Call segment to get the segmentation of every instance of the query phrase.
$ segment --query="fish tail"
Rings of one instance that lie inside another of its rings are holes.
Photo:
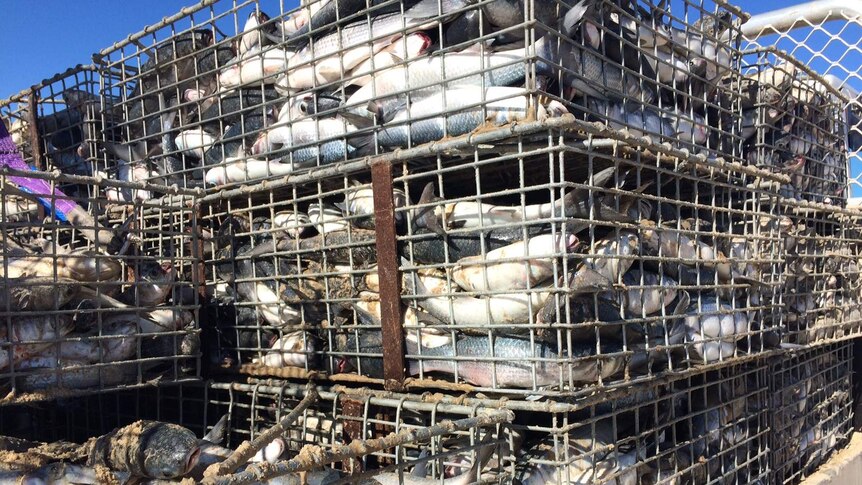
[[[425,208],[415,210],[413,216],[413,221],[417,226],[426,228],[441,236],[445,235],[440,219],[435,213],[433,205]],[[418,203],[419,205],[439,202],[444,200],[435,195],[435,187],[433,182],[429,182],[424,188]]]

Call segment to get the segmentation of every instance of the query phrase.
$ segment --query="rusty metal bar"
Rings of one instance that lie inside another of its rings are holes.
[[[277,423],[263,432],[251,442],[244,442],[226,459],[222,462],[211,465],[205,472],[205,476],[209,477],[231,473],[244,464],[257,452],[277,437],[283,434],[290,425],[310,406],[319,398],[316,388],[312,383],[306,387],[307,392],[302,401],[286,416]]]
[[[401,276],[399,270],[399,265],[395,223],[392,168],[390,164],[382,162],[372,164],[372,185],[374,193],[374,205],[376,240],[380,289],[381,322],[382,326],[384,378],[386,388],[393,390],[401,387],[405,378],[405,361],[404,332],[402,322],[401,293]]]
[[[481,413],[474,417],[451,421],[443,421],[435,425],[420,429],[408,429],[379,438],[365,441],[359,446],[344,445],[336,446],[329,450],[313,445],[306,445],[295,459],[271,464],[249,466],[244,472],[227,477],[212,478],[202,482],[211,485],[239,485],[258,482],[267,479],[310,470],[340,461],[346,458],[359,457],[378,451],[406,444],[427,441],[434,437],[446,435],[479,427],[483,427],[512,422],[515,414],[506,410]]]

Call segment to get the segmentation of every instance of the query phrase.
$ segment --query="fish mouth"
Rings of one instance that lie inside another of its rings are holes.
[[[183,475],[188,474],[197,464],[199,460],[201,452],[200,447],[195,447],[189,454],[187,458],[186,465]]]

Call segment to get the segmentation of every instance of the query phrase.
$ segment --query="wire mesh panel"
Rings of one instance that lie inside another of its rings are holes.
[[[323,450],[329,472],[312,471],[310,476],[327,478],[318,483],[333,483],[340,475],[354,483],[366,478],[402,483],[421,478],[432,480],[452,479],[498,483],[749,483],[764,478],[768,472],[765,414],[766,408],[766,366],[736,366],[655,386],[645,386],[628,395],[580,405],[475,399],[440,394],[416,395],[341,388],[320,388],[318,401],[304,411],[260,453],[259,459],[273,462]],[[214,383],[207,385],[166,386],[153,393],[137,391],[73,399],[64,407],[38,405],[13,407],[0,419],[0,434],[34,441],[82,441],[141,419],[180,424],[201,437],[220,416],[228,415],[225,441],[200,444],[200,462],[217,452],[257,439],[265,429],[284,418],[306,395],[307,387],[273,380],[249,383]],[[420,440],[420,434],[490,414],[512,412],[513,420],[492,426],[464,426]],[[397,445],[381,446],[381,438],[401,437]],[[367,452],[344,453],[362,448]]]
[[[3,148],[4,173],[0,176],[0,223],[3,271],[0,334],[0,384],[6,397],[3,403],[174,381],[198,380],[200,349],[197,324],[199,251],[193,200],[178,193],[168,194],[146,184],[126,184],[98,176],[104,167],[93,146],[102,133],[104,117],[100,112],[99,76],[90,68],[76,68],[35,86],[27,97],[22,94],[2,103],[0,113],[11,130],[12,145]],[[124,199],[117,194],[137,194],[160,199],[146,204],[141,197]]]
[[[808,200],[843,206],[847,196],[847,150],[845,144],[846,128],[844,118],[845,97],[829,84],[798,61],[779,52],[772,50],[750,55],[754,64],[746,70],[744,89],[750,94],[743,109],[743,152],[747,163],[786,174],[790,177],[789,184],[781,184],[780,193],[787,198]]]
[[[337,9],[325,2],[311,2],[293,11],[261,2],[200,4],[101,52],[97,59],[104,76],[104,112],[115,120],[101,145],[117,166],[143,166],[132,178],[189,187],[231,185],[292,174],[314,167],[440,140],[490,126],[552,118],[571,111],[582,118],[714,157],[739,157],[739,54],[738,10],[722,2],[695,0],[676,2],[581,1],[471,2],[460,0],[386,0],[367,8],[362,2],[349,2]]]
[[[770,365],[770,392],[773,403],[769,408],[770,427],[771,459],[774,483],[796,483],[808,476],[836,450],[844,445],[852,432],[852,421],[853,407],[851,378],[852,374],[853,342],[844,342],[815,348],[776,358]]]
[[[862,90],[862,73],[859,69],[862,58],[862,45],[860,41],[862,30],[862,13],[854,2],[843,5],[825,2],[789,6],[781,10],[762,14],[743,27],[746,40],[746,48],[767,48],[779,49],[820,75],[832,87],[841,91],[845,95],[840,108],[845,111],[844,117],[847,121],[847,148],[850,165],[850,197],[858,198],[862,194],[859,183],[862,168],[859,164],[859,150],[862,145],[862,127],[859,123],[861,110],[859,95]]]
[[[539,125],[518,138],[506,132],[474,142],[458,138],[458,157],[408,152],[395,165],[393,236],[397,235],[401,274],[382,278],[378,265],[380,236],[375,225],[373,195],[382,193],[359,166],[354,173],[294,180],[261,194],[234,191],[226,202],[220,193],[202,199],[209,212],[204,221],[212,236],[207,280],[220,302],[217,364],[290,367],[383,379],[386,353],[393,339],[385,336],[383,320],[390,314],[380,287],[400,279],[403,296],[398,324],[406,339],[406,369],[412,386],[460,383],[474,389],[527,393],[571,393],[593,384],[609,385],[651,378],[658,373],[745,357],[778,345],[783,307],[783,222],[772,192],[738,188],[733,171],[710,171],[702,159],[683,159],[639,151],[611,139],[586,141]],[[569,118],[566,130],[590,127]]]

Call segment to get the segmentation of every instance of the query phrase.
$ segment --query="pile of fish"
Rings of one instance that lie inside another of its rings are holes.
[[[845,124],[842,100],[827,88],[825,83],[807,76],[794,63],[783,61],[774,64],[764,63],[753,68],[753,72],[745,76],[742,118],[743,157],[749,164],[790,176],[790,183],[781,185],[780,194],[785,197],[841,205],[847,196],[845,192],[847,177],[847,157],[844,139]]]
[[[193,432],[179,425],[156,421],[139,421],[89,440],[83,444],[63,443],[43,443],[0,437],[0,451],[6,459],[0,470],[0,483],[37,483],[47,485],[80,484],[136,484],[159,485],[171,483],[189,483],[185,479],[201,480],[207,467],[225,460],[234,451],[222,445],[227,427],[227,414],[200,440]],[[280,458],[285,448],[283,439],[277,438],[251,458],[250,463],[274,462]],[[308,484],[332,483],[340,478],[338,471],[328,469],[308,473]],[[270,485],[284,485],[300,483],[296,474],[255,483]],[[62,461],[51,459],[62,456]],[[56,453],[63,450],[67,453]]]
[[[139,373],[150,374],[164,367],[164,362],[152,361],[141,364],[126,361],[155,357],[186,356],[180,367],[194,366],[193,358],[199,351],[199,343],[190,312],[165,306],[176,284],[176,271],[171,265],[145,259],[134,262],[135,278],[122,290],[123,257],[101,254],[91,250],[74,249],[49,243],[43,250],[16,248],[7,239],[0,285],[0,310],[3,314],[0,329],[0,374],[5,388],[13,387],[20,392],[109,387],[129,382],[137,382]]]
[[[778,464],[777,473],[785,481],[798,474],[809,474],[828,458],[841,442],[847,439],[850,433],[850,417],[852,405],[849,361],[847,356],[851,351],[847,344],[837,344],[801,354],[797,357],[784,359],[781,364],[775,366],[774,386],[776,390],[773,398],[770,428],[774,445],[771,451],[774,463]]]
[[[735,125],[725,81],[735,73],[731,12],[707,13],[691,25],[677,26],[665,1],[650,9],[630,0],[575,0],[571,6],[554,0],[511,0],[477,3],[472,0],[409,0],[368,7],[364,0],[321,0],[304,3],[299,9],[276,19],[257,9],[250,14],[241,33],[230,39],[218,39],[213,28],[185,31],[117,62],[111,60],[115,52],[102,57],[110,90],[100,94],[91,89],[68,89],[61,94],[67,109],[39,119],[44,133],[64,134],[49,137],[54,166],[62,171],[189,187],[214,186],[292,173],[299,169],[425,143],[495,125],[538,120],[570,113],[653,141],[713,148]],[[150,190],[113,190],[108,197],[129,202],[154,197]],[[92,126],[99,139],[84,143],[78,126]],[[26,135],[26,122],[18,120],[13,131]],[[137,59],[137,74],[129,73],[133,58]],[[117,161],[104,167],[102,159]]]
[[[424,377],[431,374],[485,388],[506,389],[565,388],[641,374],[670,359],[697,364],[721,361],[779,344],[780,335],[769,318],[773,288],[763,283],[763,273],[772,270],[767,255],[781,225],[781,219],[767,219],[752,238],[752,222],[711,218],[708,211],[691,211],[692,217],[673,222],[635,194],[622,196],[616,205],[598,191],[614,177],[615,167],[594,174],[593,189],[573,189],[554,202],[522,206],[493,205],[492,200],[448,202],[436,196],[433,183],[425,186],[419,203],[412,204],[405,192],[395,188],[396,228],[401,235],[403,315],[409,375]],[[383,378],[380,288],[375,241],[372,188],[356,183],[339,195],[309,203],[305,212],[275,209],[273,218],[232,215],[221,221],[212,238],[216,304],[217,351],[211,353],[218,365],[254,364],[266,367],[299,367],[333,373],[354,372],[371,378]],[[565,224],[532,222],[564,217]],[[630,224],[630,229],[613,228],[618,223]],[[623,176],[619,188],[631,183]]]

